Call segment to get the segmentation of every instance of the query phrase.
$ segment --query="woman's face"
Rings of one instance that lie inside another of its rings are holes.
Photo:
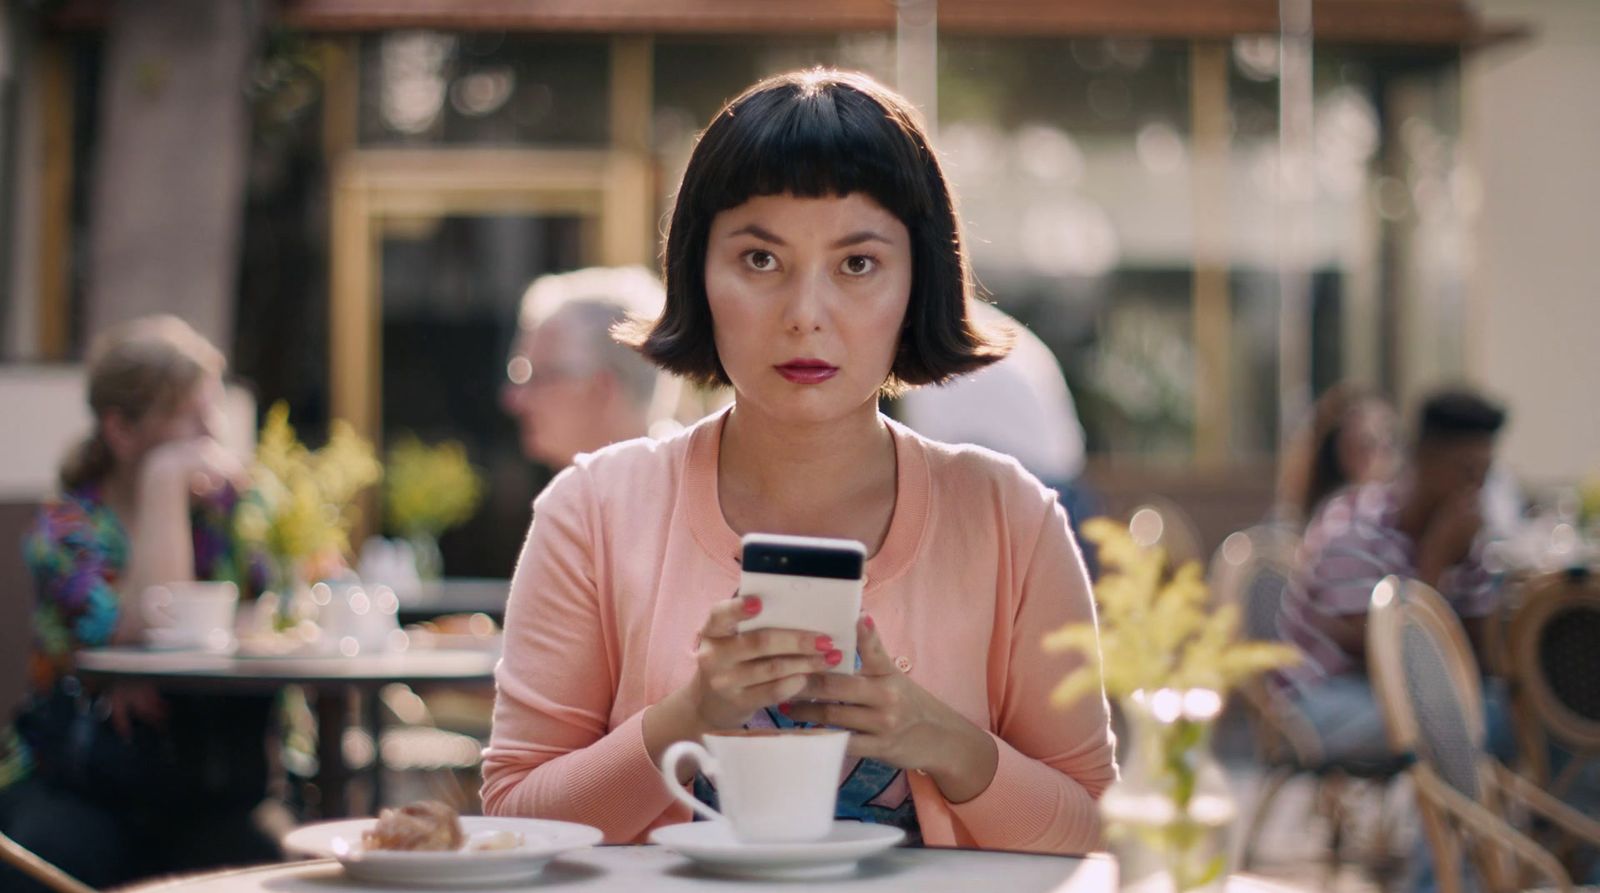
[[[866,195],[854,193],[843,197],[801,198],[789,194],[760,196],[718,214],[711,223],[705,262],[705,282],[719,358],[735,389],[740,405],[788,422],[825,422],[872,405],[892,366],[906,314],[912,281],[912,254],[909,231],[901,221]]]
[[[1393,411],[1384,402],[1367,399],[1349,413],[1341,430],[1339,443],[1340,461],[1351,483],[1364,484],[1388,480],[1398,472],[1400,462],[1398,422]]]
[[[119,438],[121,446],[113,445],[120,462],[136,466],[154,449],[164,444],[204,437],[217,437],[221,432],[221,421],[224,387],[220,379],[212,377],[200,382],[169,408],[152,409],[135,423],[125,426],[127,434]]]

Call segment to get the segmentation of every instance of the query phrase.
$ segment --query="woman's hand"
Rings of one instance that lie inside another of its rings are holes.
[[[697,717],[709,730],[740,727],[756,710],[792,699],[808,684],[808,676],[838,664],[844,656],[826,635],[785,629],[765,629],[738,633],[738,623],[760,615],[761,599],[750,594],[718,605],[710,612],[696,648],[697,669],[690,686]]]
[[[858,643],[862,664],[857,675],[821,673],[813,676],[786,713],[795,720],[851,730],[850,754],[875,759],[901,769],[927,772],[938,785],[947,800],[960,804],[984,792],[993,778],[998,762],[998,750],[988,734],[900,672],[887,652],[869,616],[858,622]]]
[[[144,472],[148,477],[163,481],[181,482],[186,492],[198,495],[208,494],[230,484],[241,490],[248,482],[248,476],[241,461],[212,437],[202,436],[188,439],[167,442],[153,448],[146,460]]]
[[[101,708],[120,737],[125,740],[131,740],[135,723],[158,727],[165,723],[167,712],[167,705],[154,685],[147,683],[118,683],[110,688],[102,697]]]
[[[697,739],[704,732],[741,727],[757,710],[794,698],[808,683],[809,677],[839,663],[844,656],[826,635],[787,629],[767,629],[738,633],[738,623],[760,615],[761,598],[749,595],[728,600],[712,608],[695,644],[696,672],[688,683],[645,711],[643,732],[649,757],[658,764],[667,746],[676,741]]]

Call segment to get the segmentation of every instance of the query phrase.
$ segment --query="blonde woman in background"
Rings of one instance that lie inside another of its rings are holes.
[[[159,873],[275,859],[278,847],[251,822],[251,812],[266,796],[271,697],[219,698],[162,693],[149,686],[125,684],[97,690],[74,676],[75,655],[80,648],[140,643],[145,629],[136,602],[149,585],[194,580],[246,582],[251,568],[232,538],[232,516],[243,466],[217,442],[225,360],[217,349],[178,318],[163,316],[131,321],[106,333],[89,351],[87,399],[94,419],[94,431],[61,466],[61,493],[45,505],[23,545],[37,598],[29,670],[30,697],[10,726],[0,727],[0,831],[82,880],[100,888]],[[0,867],[0,888],[29,891],[31,882]]]

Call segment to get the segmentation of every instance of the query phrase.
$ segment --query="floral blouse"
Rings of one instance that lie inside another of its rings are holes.
[[[48,695],[62,677],[72,673],[75,653],[81,648],[109,645],[118,621],[120,606],[116,587],[130,556],[126,533],[114,512],[105,503],[99,486],[89,485],[45,504],[23,544],[24,557],[34,583],[36,600],[28,677],[31,694],[41,697]],[[232,518],[239,496],[230,489],[195,501],[191,513],[196,580],[233,581],[244,590],[261,580],[260,564],[249,559],[234,540]],[[0,790],[27,775],[32,762],[13,726],[0,727]]]

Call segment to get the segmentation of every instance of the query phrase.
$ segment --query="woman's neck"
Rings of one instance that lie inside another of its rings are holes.
[[[125,530],[131,529],[136,518],[134,517],[138,503],[139,477],[136,469],[119,466],[107,474],[99,483],[102,501],[118,518]]]
[[[729,414],[722,433],[718,474],[722,508],[729,525],[740,534],[757,530],[776,533],[843,536],[862,540],[874,552],[885,536],[894,505],[896,463],[893,436],[879,416],[875,400],[845,418],[818,424],[784,423],[737,405]]]

